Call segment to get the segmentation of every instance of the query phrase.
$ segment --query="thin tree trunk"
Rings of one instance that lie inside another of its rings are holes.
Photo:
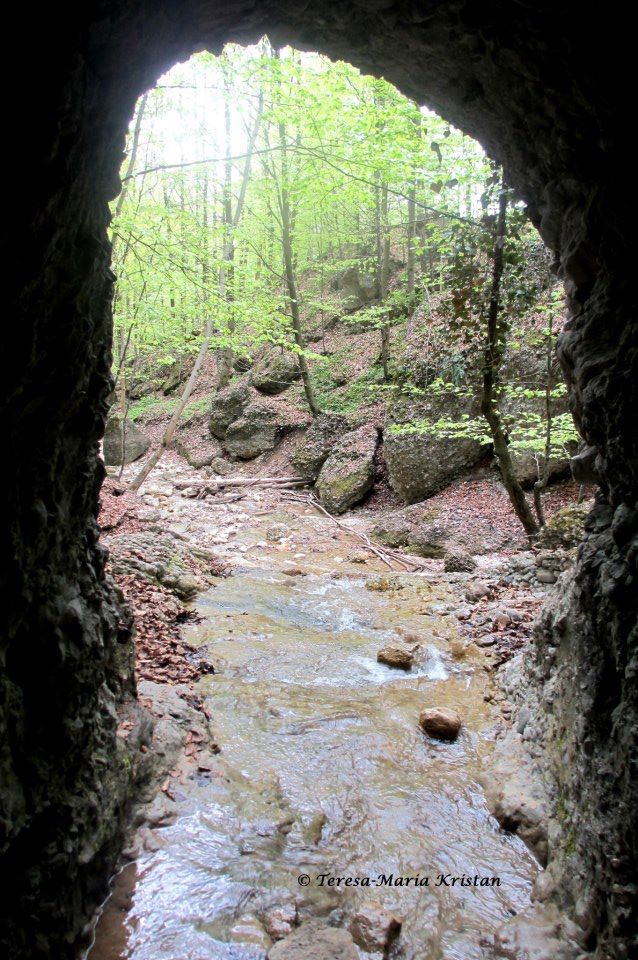
[[[203,333],[203,340],[190,375],[182,393],[178,406],[161,439],[159,447],[153,452],[131,484],[130,489],[136,493],[171,443],[185,408],[195,387],[206,356],[208,351],[213,331],[213,318],[210,312]],[[234,243],[234,232],[239,224],[243,211],[250,174],[252,157],[261,122],[263,97],[260,97],[259,108],[250,138],[248,151],[243,173],[242,181],[230,232],[226,239],[219,279],[220,296],[224,298],[226,287],[226,275],[225,264],[229,261]]]
[[[533,489],[534,503],[539,525],[543,528],[546,524],[543,502],[543,494],[548,484],[550,473],[551,442],[552,432],[551,391],[552,356],[553,352],[553,318],[550,310],[548,321],[548,332],[546,348],[546,374],[545,397],[546,430],[545,435],[544,465],[542,474],[535,483]]]
[[[291,211],[288,186],[288,157],[286,143],[286,125],[282,119],[278,125],[281,154],[281,180],[279,192],[279,200],[282,228],[282,246],[286,283],[290,307],[294,339],[298,349],[297,360],[306,397],[310,411],[315,418],[320,412],[309,367],[304,352],[305,348],[299,304],[299,297],[294,266],[294,256],[291,223]],[[275,51],[274,56],[279,58],[279,51]]]
[[[388,286],[389,272],[390,244],[389,232],[387,228],[388,214],[388,194],[387,185],[381,182],[381,175],[378,171],[377,176],[378,183],[376,195],[376,232],[377,254],[377,282],[379,298],[381,304],[386,299]],[[384,381],[389,381],[389,371],[388,367],[390,344],[389,323],[383,323],[380,330],[381,336],[381,348],[380,359],[382,364]]]
[[[224,114],[225,148],[224,180],[222,210],[225,242],[224,261],[221,267],[223,274],[223,282],[220,276],[220,287],[224,287],[223,294],[220,288],[220,294],[229,304],[232,297],[232,277],[234,254],[234,243],[231,236],[233,216],[232,207],[232,160],[230,94],[228,73],[226,69],[224,77],[225,95]],[[232,346],[227,345],[217,352],[218,377],[217,390],[221,392],[228,384],[232,375],[234,356]],[[231,337],[235,329],[231,311],[229,312],[228,333]]]
[[[506,235],[507,197],[505,185],[502,181],[499,199],[499,208],[493,255],[492,284],[488,312],[487,338],[483,371],[483,387],[481,401],[481,411],[489,426],[503,481],[514,510],[530,540],[537,536],[539,529],[528,504],[523,490],[515,475],[506,434],[503,427],[496,394],[498,375],[504,352],[505,327],[500,321],[500,303],[501,285],[504,267],[504,248]]]

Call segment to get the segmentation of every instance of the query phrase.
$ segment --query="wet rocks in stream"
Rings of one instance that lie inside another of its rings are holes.
[[[319,921],[312,920],[306,922],[284,939],[275,944],[268,953],[268,960],[327,960],[359,960],[359,952],[350,933],[344,929],[331,927]]]
[[[404,648],[393,645],[387,645],[377,652],[377,662],[381,663],[393,668],[406,671],[410,671],[414,663],[414,656],[413,652]]]
[[[367,952],[380,953],[385,957],[389,950],[400,934],[402,922],[379,902],[371,902],[362,906],[354,916],[349,926],[349,930],[356,944]]]
[[[441,707],[425,708],[420,714],[419,719],[419,724],[423,731],[431,737],[435,739],[449,741],[454,741],[457,737],[460,731],[462,724],[461,718],[457,712],[448,708]]]

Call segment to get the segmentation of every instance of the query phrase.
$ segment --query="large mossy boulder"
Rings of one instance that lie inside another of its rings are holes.
[[[271,349],[254,367],[251,376],[252,384],[257,391],[269,395],[276,395],[282,393],[291,386],[293,382],[299,380],[301,375],[297,356],[293,353],[279,349]]]
[[[478,417],[477,400],[452,394],[420,401],[408,398],[395,401],[388,410],[384,440],[384,454],[391,486],[406,503],[412,504],[430,497],[476,464],[492,449],[490,444],[464,436],[449,437],[441,435],[434,426],[441,420],[460,422],[464,416],[471,418]],[[418,427],[413,432],[411,426]]]
[[[292,457],[292,464],[300,476],[309,480],[316,480],[326,459],[337,442],[348,430],[348,421],[343,415],[331,413],[323,413],[315,418]]]
[[[209,422],[209,428],[212,435],[221,441],[225,438],[228,427],[240,418],[251,399],[251,391],[247,379],[242,379],[230,385],[215,395],[211,404]]]
[[[585,534],[585,522],[591,510],[591,502],[584,502],[571,504],[562,508],[549,518],[539,538],[539,546],[548,549],[562,548],[567,549],[573,549],[581,542]]]
[[[109,419],[106,426],[103,444],[103,455],[105,464],[111,466],[118,466],[131,463],[138,459],[146,453],[150,445],[149,441],[135,424],[128,420],[124,421],[118,416],[112,415]]]
[[[300,419],[293,409],[279,401],[269,400],[253,393],[250,401],[243,411],[241,416],[228,426],[222,445],[224,450],[228,455],[244,460],[249,460],[274,449],[277,444],[287,433],[307,425],[308,420]]]
[[[370,425],[365,425],[344,435],[333,447],[319,474],[316,484],[316,490],[323,506],[332,514],[340,514],[363,499],[373,485],[375,470],[375,456],[378,440],[378,434],[376,428]]]

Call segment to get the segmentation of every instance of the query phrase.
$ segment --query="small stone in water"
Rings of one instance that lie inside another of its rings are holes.
[[[363,949],[368,952],[379,952],[385,956],[391,945],[400,933],[402,924],[397,918],[380,904],[375,902],[363,906],[355,915],[349,927],[350,932],[355,942]]]
[[[382,663],[391,667],[408,671],[412,668],[414,661],[414,657],[411,651],[395,646],[387,646],[378,651],[377,656],[377,662]]]
[[[456,711],[446,708],[438,708],[428,708],[422,711],[419,717],[419,724],[426,734],[434,738],[444,740],[452,741],[456,739],[461,728],[461,719],[459,715]]]

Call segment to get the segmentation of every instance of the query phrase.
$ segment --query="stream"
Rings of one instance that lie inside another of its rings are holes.
[[[182,783],[178,817],[155,829],[157,844],[123,869],[115,882],[108,922],[101,923],[88,960],[263,960],[278,925],[316,917],[346,928],[359,909],[387,909],[403,923],[390,955],[405,960],[480,960],[491,957],[495,931],[528,905],[538,865],[521,840],[503,831],[489,814],[479,779],[488,769],[498,719],[496,709],[483,699],[488,684],[480,649],[463,649],[452,612],[459,602],[445,576],[385,572],[378,561],[366,568],[347,556],[352,549],[327,521],[292,507],[289,513],[258,514],[236,528],[234,573],[198,598],[196,605],[202,621],[184,631],[190,641],[204,647],[217,672],[199,681],[221,751],[218,764]],[[453,744],[430,739],[418,727],[419,711],[430,706],[453,708],[463,719],[461,734]],[[383,645],[400,642],[416,649],[416,665],[408,673],[377,663],[376,654]],[[283,521],[290,526],[291,537],[269,543],[267,529]],[[487,878],[488,885],[474,885],[474,877]],[[360,957],[382,956],[361,950]]]

